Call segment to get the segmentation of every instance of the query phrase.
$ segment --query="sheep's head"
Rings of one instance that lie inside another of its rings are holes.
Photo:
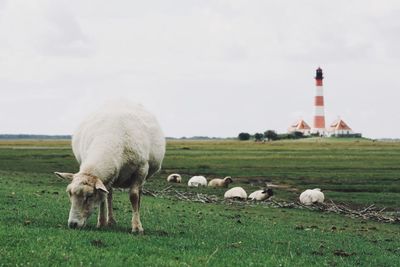
[[[273,190],[269,188],[267,189],[265,189],[261,192],[264,194],[266,194],[270,197],[274,195],[273,192]]]
[[[228,184],[233,183],[233,181],[231,177],[229,176],[228,176],[224,178],[224,181],[225,185],[230,185]]]
[[[181,183],[181,176],[177,174],[176,174],[172,176],[174,182],[179,183]]]
[[[70,173],[59,173],[57,172],[55,173],[58,177],[72,181],[67,187],[66,191],[68,194],[70,199],[71,205],[68,222],[68,226],[71,228],[80,228],[84,226],[87,220],[93,212],[95,207],[106,198],[108,192],[101,180],[96,177],[89,174],[81,173],[74,174]]]

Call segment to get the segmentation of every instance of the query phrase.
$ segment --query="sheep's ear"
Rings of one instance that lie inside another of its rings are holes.
[[[104,192],[105,193],[109,193],[102,181],[99,179],[97,179],[96,182],[95,187],[96,189]]]
[[[66,173],[54,172],[55,175],[60,178],[66,180],[71,180],[73,179],[73,175],[75,174],[71,173]]]

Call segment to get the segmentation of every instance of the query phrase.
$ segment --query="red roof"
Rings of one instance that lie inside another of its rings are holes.
[[[339,119],[330,125],[331,129],[336,130],[351,130],[349,131],[353,130],[341,119]]]
[[[299,120],[299,121],[292,125],[291,128],[293,128],[299,130],[309,130],[311,129],[309,125],[303,120]]]

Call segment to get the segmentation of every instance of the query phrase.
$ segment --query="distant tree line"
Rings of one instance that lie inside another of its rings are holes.
[[[41,135],[23,134],[0,134],[0,139],[4,140],[17,139],[71,139],[71,135]]]
[[[256,133],[252,135],[246,132],[242,132],[238,134],[238,139],[242,141],[252,140],[253,138],[256,142],[269,141],[281,140],[290,139],[297,139],[306,138],[302,132],[298,132],[279,134],[276,131],[272,130],[268,130],[263,133]]]
[[[237,138],[235,137],[218,137],[200,136],[192,136],[188,137],[184,136],[180,137],[173,137],[167,136],[166,139],[169,140],[228,140],[226,139],[233,140]]]

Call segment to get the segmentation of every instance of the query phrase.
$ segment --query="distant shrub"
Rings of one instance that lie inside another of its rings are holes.
[[[256,143],[258,141],[262,141],[264,138],[264,134],[262,133],[255,133],[254,136]]]
[[[332,137],[347,138],[361,138],[362,136],[362,134],[360,133],[355,133],[353,134],[340,134],[332,135]]]
[[[278,134],[277,139],[278,140],[289,140],[296,139],[307,138],[310,136],[306,136],[301,132],[296,131],[296,132],[284,134]]]
[[[273,130],[268,130],[264,132],[265,139],[266,137],[268,140],[269,141],[277,140],[279,137],[277,133]]]
[[[248,133],[243,132],[238,135],[238,139],[242,141],[250,140],[251,135]]]
[[[283,134],[278,134],[277,136],[277,140],[281,140],[290,139],[289,136],[290,135],[285,133]]]
[[[297,139],[304,138],[304,136],[303,132],[296,131],[292,133],[291,132],[291,137],[292,135],[293,139]]]

